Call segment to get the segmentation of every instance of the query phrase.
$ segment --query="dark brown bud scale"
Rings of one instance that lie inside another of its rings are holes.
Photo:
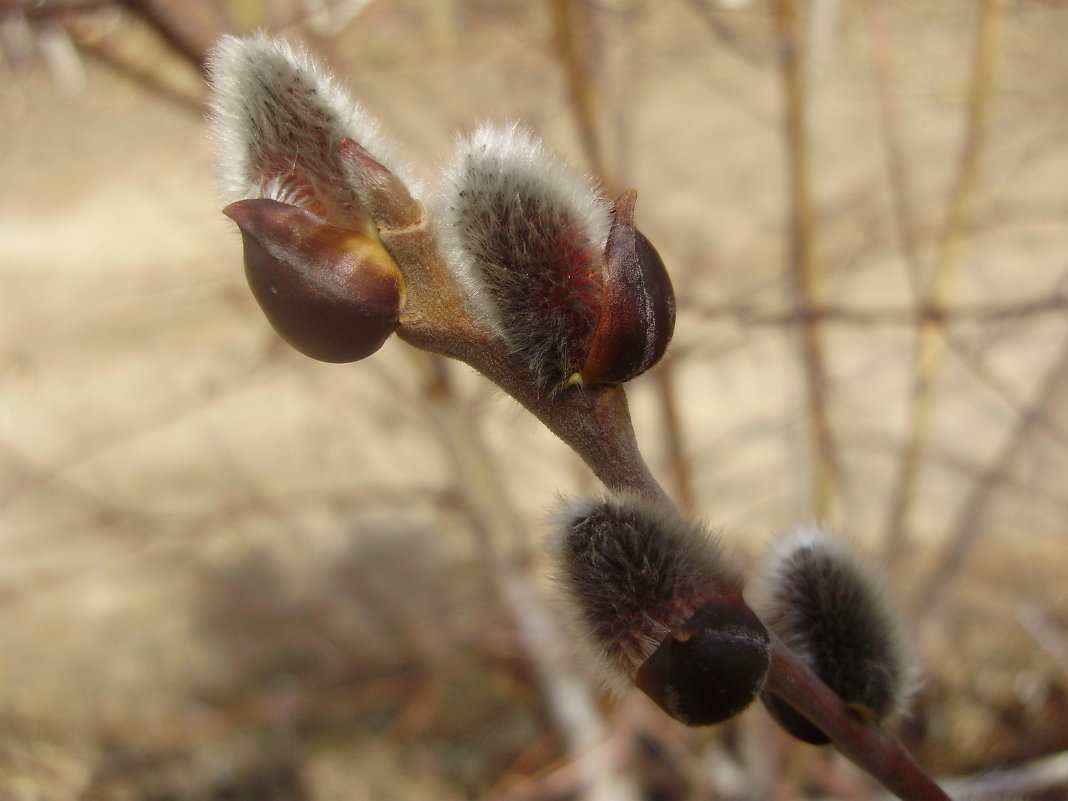
[[[662,358],[673,334],[676,310],[672,284],[662,259],[649,241],[634,225],[635,190],[630,190],[619,196],[606,246],[599,320],[576,382],[589,386],[625,382],[648,370]]]
[[[262,198],[239,201],[226,207],[223,212],[238,224],[243,237],[246,278],[255,297],[276,332],[299,352],[321,361],[339,363],[357,361],[377,351],[394,330],[406,297],[400,271],[382,245],[371,236],[331,225],[309,211],[277,201]]]
[[[680,628],[667,637],[639,669],[635,677],[635,684],[671,716],[687,725],[696,726],[717,724],[736,716],[756,698],[762,688],[770,663],[770,639],[761,621],[741,598],[737,597],[702,607]]]
[[[739,713],[756,698],[764,683],[770,660],[770,641],[765,627],[742,598],[742,574],[711,532],[702,525],[685,519],[671,505],[623,492],[615,496],[565,503],[553,549],[557,562],[557,577],[575,616],[571,623],[612,686],[619,691],[633,684],[676,719],[691,726],[719,723]]]
[[[819,728],[780,697],[770,692],[765,692],[762,696],[762,701],[766,709],[773,719],[787,732],[800,741],[813,745],[826,745],[831,743],[831,739]]]

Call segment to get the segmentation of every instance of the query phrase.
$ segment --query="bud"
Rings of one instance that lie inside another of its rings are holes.
[[[596,330],[582,366],[573,381],[585,385],[625,382],[654,366],[663,356],[672,336],[675,322],[675,303],[671,282],[660,256],[643,234],[634,227],[634,209],[637,193],[630,189],[617,200],[605,254],[601,311]]]
[[[576,178],[523,129],[483,126],[459,145],[457,157],[447,173],[444,238],[450,250],[450,261],[476,314],[527,364],[540,388],[553,393],[570,384],[589,385],[624,382],[650,368],[663,354],[674,327],[674,297],[667,273],[655,250],[633,226],[634,192],[625,193],[618,201],[614,217],[589,181]]]
[[[589,499],[568,504],[561,512],[553,546],[557,577],[579,630],[605,672],[610,685],[619,689],[632,682],[675,719],[692,726],[719,723],[741,712],[759,693],[768,669],[770,649],[768,633],[741,597],[742,576],[714,537],[704,527],[687,522],[672,507],[627,493],[601,500]]]
[[[758,607],[769,627],[815,675],[847,703],[858,717],[871,722],[888,722],[900,714],[913,687],[915,675],[894,614],[879,584],[838,541],[819,529],[801,527],[778,546],[766,565]],[[830,738],[776,695],[768,694],[764,701],[769,711],[788,732],[811,744],[829,744]]]
[[[267,198],[234,202],[223,211],[237,223],[243,236],[246,278],[255,297],[273,327],[291,346],[308,356],[325,362],[352,362],[376,352],[394,330],[405,301],[405,290],[400,271],[380,243],[369,236],[331,225],[308,211]]]
[[[269,198],[303,208],[332,224],[371,235],[373,226],[361,197],[361,187],[347,179],[341,152],[341,139],[356,140],[379,165],[393,165],[388,172],[396,173],[398,166],[376,123],[307,53],[280,40],[261,34],[245,37],[222,36],[209,56],[211,130],[216,143],[220,177],[224,193],[230,201],[252,198]]]
[[[330,363],[356,361],[376,351],[394,330],[405,299],[405,287],[398,268],[379,240],[378,213],[385,224],[406,224],[422,211],[396,173],[384,164],[393,160],[375,122],[303,51],[263,34],[247,37],[222,36],[210,57],[211,119],[224,193],[234,202],[224,210],[239,226],[243,235],[246,275],[253,293],[275,330],[299,352]]]

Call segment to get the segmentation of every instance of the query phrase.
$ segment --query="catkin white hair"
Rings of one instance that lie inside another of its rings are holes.
[[[613,496],[563,501],[555,515],[549,547],[554,560],[554,576],[560,588],[570,621],[586,648],[588,659],[609,689],[618,692],[628,688],[638,668],[673,630],[688,620],[700,607],[721,597],[741,593],[742,575],[714,535],[704,526],[687,521],[671,508],[627,492]]]
[[[592,181],[575,173],[548,152],[530,132],[517,125],[494,126],[486,124],[458,142],[453,159],[444,171],[441,236],[450,264],[474,312],[527,362],[545,384],[565,377],[581,343],[574,338],[592,335],[597,311],[582,308],[583,285],[600,282],[601,262],[611,221],[610,209]],[[593,299],[599,303],[599,286],[595,286]]]
[[[208,68],[211,93],[210,128],[216,143],[221,189],[227,201],[264,197],[296,205],[338,223],[361,212],[354,188],[347,186],[339,159],[338,142],[345,136],[357,141],[377,159],[411,185],[409,178],[379,131],[378,125],[304,50],[262,33],[246,37],[223,36],[209,56]]]
[[[864,706],[879,720],[889,721],[901,714],[916,685],[917,673],[894,609],[882,585],[840,539],[817,527],[801,526],[780,540],[767,561],[755,603],[765,622],[805,664],[846,702]]]

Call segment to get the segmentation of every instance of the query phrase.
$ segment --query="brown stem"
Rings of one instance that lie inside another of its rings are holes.
[[[879,781],[893,794],[904,801],[949,801],[949,796],[921,769],[896,738],[857,718],[843,701],[807,669],[788,648],[776,641],[773,646],[767,689],[787,702],[812,722],[832,740],[839,751]]]
[[[607,186],[616,189],[609,177],[597,130],[597,113],[594,88],[585,59],[590,46],[591,32],[590,12],[585,3],[576,3],[569,0],[553,0],[552,11],[557,50],[564,68],[570,95],[570,106],[577,124],[582,145],[594,173],[606,181]]]
[[[581,678],[568,653],[565,636],[551,617],[545,603],[533,587],[525,566],[529,563],[528,540],[496,459],[485,443],[477,420],[472,417],[451,388],[447,372],[437,357],[423,356],[418,362],[424,375],[426,412],[436,428],[480,548],[488,562],[497,591],[512,616],[527,657],[534,668],[554,721],[576,763],[585,792],[580,797],[593,801],[601,799],[637,799],[637,793],[609,750],[603,747],[609,735],[590,686]]]
[[[629,489],[651,497],[665,497],[662,489],[648,469],[638,449],[630,417],[625,391],[621,385],[586,389],[571,387],[550,393],[539,390],[532,374],[515,358],[502,341],[474,320],[442,258],[432,228],[424,217],[405,229],[381,229],[382,241],[404,273],[409,292],[407,305],[396,334],[417,348],[461,360],[477,370],[520,403],[585,460],[601,481],[611,489]]]

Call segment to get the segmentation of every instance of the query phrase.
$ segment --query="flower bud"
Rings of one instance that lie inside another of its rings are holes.
[[[373,236],[376,225],[368,211],[368,197],[377,190],[359,183],[367,175],[348,169],[352,159],[346,159],[343,139],[355,144],[377,168],[378,189],[388,174],[394,182],[390,187],[407,197],[407,191],[396,173],[406,168],[392,153],[377,124],[331,76],[302,49],[293,47],[281,39],[259,34],[244,37],[222,36],[209,57],[211,129],[217,147],[218,165],[223,192],[230,201],[252,198],[269,198],[303,208],[331,224]]]
[[[616,690],[633,683],[675,719],[692,726],[721,722],[741,712],[759,693],[768,669],[770,648],[767,631],[741,598],[741,575],[709,531],[684,519],[671,507],[629,494],[571,503],[562,511],[553,547],[557,577],[574,618],[574,624]]]
[[[622,383],[648,370],[661,359],[671,339],[675,322],[675,301],[671,282],[660,256],[643,234],[634,227],[634,207],[637,193],[631,189],[618,198],[606,246],[600,316],[589,350],[575,381],[584,385]]]
[[[475,314],[527,365],[540,389],[553,393],[570,384],[592,385],[624,382],[649,368],[662,356],[673,331],[675,308],[670,280],[656,251],[633,226],[634,192],[623,194],[613,217],[589,182],[577,178],[548,154],[533,136],[515,126],[500,129],[484,126],[460,144],[458,155],[447,175],[444,238],[451,251],[450,260]]]
[[[821,530],[802,528],[779,545],[767,564],[758,606],[766,623],[814,674],[847,703],[858,717],[871,722],[889,722],[902,711],[915,678],[897,620],[879,584],[840,543]],[[768,694],[764,699],[767,709],[786,730],[803,741],[815,744],[827,744],[830,738],[776,695]]]
[[[399,270],[383,247],[370,236],[328,224],[316,215],[297,207],[269,199],[251,199],[231,204],[223,211],[237,223],[242,233],[246,276],[252,292],[274,329],[294,348],[308,356],[325,362],[352,362],[375,353],[394,330],[405,301],[405,287]]]

